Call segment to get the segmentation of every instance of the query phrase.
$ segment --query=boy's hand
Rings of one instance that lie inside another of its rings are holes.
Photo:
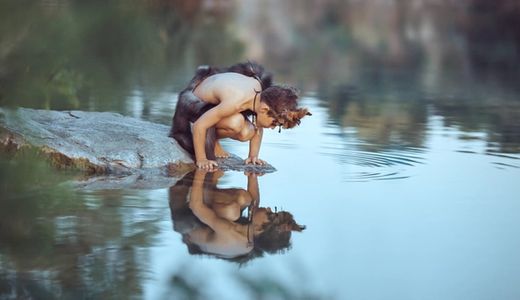
[[[265,173],[257,172],[245,171],[244,174],[245,175],[249,177],[251,177],[255,178],[261,176],[265,175],[263,174]]]
[[[199,181],[204,181],[205,177],[208,172],[208,171],[198,168],[195,171],[194,177],[194,181],[201,180]]]
[[[197,167],[204,170],[212,171],[218,167],[218,165],[216,161],[206,159],[206,160],[197,161],[196,164]]]
[[[253,157],[249,157],[245,160],[245,164],[261,165],[265,165],[266,163],[266,162],[262,160],[255,156]]]

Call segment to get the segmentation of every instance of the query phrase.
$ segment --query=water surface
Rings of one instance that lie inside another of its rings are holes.
[[[4,152],[0,157],[0,298],[211,298],[240,299],[258,297],[286,299],[519,299],[520,291],[515,279],[520,276],[520,221],[517,214],[520,208],[520,126],[518,34],[516,6],[507,4],[488,5],[480,1],[442,2],[437,5],[407,3],[383,5],[377,1],[311,4],[298,1],[260,6],[255,0],[234,8],[204,5],[196,1],[193,7],[159,1],[136,2],[131,5],[110,1],[100,10],[98,4],[69,1],[41,1],[25,7],[10,1],[1,4],[0,99],[2,106],[111,111],[169,125],[178,94],[198,64],[223,65],[253,57],[275,73],[275,79],[298,86],[302,91],[302,102],[313,114],[294,130],[266,131],[260,155],[279,171],[258,177],[260,206],[288,212],[307,229],[291,234],[291,248],[272,254],[267,253],[241,264],[210,255],[190,254],[180,232],[174,229],[170,200],[172,187],[153,190],[88,190],[75,188],[71,182],[84,178],[80,173],[54,170],[29,151],[14,156]],[[218,181],[218,188],[247,190],[247,175],[227,171]],[[229,151],[245,158],[248,145],[231,141],[222,143]]]

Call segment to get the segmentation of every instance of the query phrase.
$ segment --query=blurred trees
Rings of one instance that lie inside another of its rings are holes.
[[[246,48],[246,54],[264,62],[283,79],[297,84],[305,90],[313,92],[329,107],[329,113],[338,124],[355,128],[362,139],[383,144],[392,139],[404,144],[421,145],[428,107],[435,108],[429,111],[447,117],[447,121],[463,130],[484,130],[490,143],[500,143],[498,149],[517,153],[520,145],[520,106],[518,102],[519,89],[516,82],[520,75],[520,42],[517,23],[520,18],[520,6],[517,1],[508,0],[491,2],[483,0],[448,1],[348,1],[324,0],[320,1],[287,1],[282,4],[271,2],[252,1],[242,8],[241,14],[249,14],[249,18],[239,19],[243,37],[255,36],[255,47]],[[269,50],[257,45],[274,45],[283,51]],[[277,23],[276,30],[269,23]]]
[[[459,107],[467,113],[450,116],[452,122],[463,124],[462,128],[487,128],[497,141],[513,141],[507,151],[515,151],[519,138],[514,135],[520,118],[517,98],[520,91],[515,81],[520,75],[520,40],[517,28],[520,12],[518,1],[507,0],[491,2],[483,0],[447,1],[344,1],[332,0],[310,1],[228,1],[133,0],[89,1],[65,0],[31,1],[0,2],[0,105],[39,107],[57,109],[111,110],[126,113],[130,96],[138,92],[142,100],[142,115],[146,115],[159,93],[179,91],[191,76],[195,67],[201,64],[226,65],[246,59],[257,60],[275,73],[275,80],[296,85],[305,91],[314,92],[330,107],[350,107],[347,102],[357,101],[358,106],[382,106],[372,111],[371,121],[379,123],[378,128],[416,127],[409,144],[419,144],[422,126],[412,126],[413,122],[426,120],[426,106],[432,105],[440,115],[449,107]],[[387,105],[400,107],[400,115],[374,117],[374,113],[385,114]],[[346,85],[358,91],[355,98],[341,98]],[[331,108],[335,121],[342,125],[346,119]],[[509,106],[507,115],[495,108]],[[382,136],[374,131],[371,136]]]
[[[202,1],[190,1],[188,6],[184,1],[75,1],[58,0],[54,1],[3,1],[0,5],[0,105],[19,106],[58,109],[123,110],[126,96],[136,89],[149,90],[179,90],[198,64],[205,63],[224,64],[234,62],[240,56],[241,46],[230,34],[225,20],[232,11],[213,13],[219,9],[202,10]]]

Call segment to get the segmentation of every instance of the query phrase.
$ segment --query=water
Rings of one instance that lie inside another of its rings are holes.
[[[405,2],[398,10],[394,4],[348,2],[315,4],[270,4],[259,10],[257,1],[232,9],[199,5],[168,8],[167,2],[155,1],[122,5],[111,1],[100,13],[95,4],[83,4],[72,1],[41,1],[28,8],[5,2],[1,10],[0,95],[1,105],[59,109],[107,110],[169,125],[178,92],[199,63],[222,65],[253,57],[274,71],[276,79],[298,85],[302,90],[302,102],[313,114],[294,130],[266,131],[260,155],[279,171],[258,177],[260,206],[290,212],[297,223],[307,226],[303,232],[292,232],[290,250],[262,256],[241,264],[209,255],[191,255],[172,216],[172,197],[177,198],[176,187],[153,190],[80,190],[70,183],[83,178],[82,174],[54,170],[30,151],[15,156],[4,153],[0,156],[0,298],[112,298],[179,299],[183,298],[364,299],[518,299],[520,229],[519,210],[520,147],[519,64],[515,4],[505,1],[494,6],[468,1],[455,5],[443,2],[437,6]],[[247,190],[247,175],[227,171],[218,181],[218,188]],[[232,141],[222,143],[227,150],[245,158],[248,145]],[[274,20],[269,26],[255,26],[266,14]],[[274,18],[290,8],[290,18]],[[209,46],[221,42],[226,45],[207,52]],[[44,25],[50,17],[59,26]],[[120,36],[115,45],[106,42]]]

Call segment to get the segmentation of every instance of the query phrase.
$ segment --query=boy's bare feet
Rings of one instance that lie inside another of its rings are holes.
[[[217,140],[215,143],[215,149],[214,147],[215,156],[218,158],[226,158],[230,157],[230,154],[224,150],[220,144],[221,143]]]

